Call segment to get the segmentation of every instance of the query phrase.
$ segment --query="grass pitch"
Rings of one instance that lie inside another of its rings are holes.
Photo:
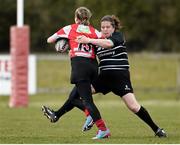
[[[7,107],[8,101],[7,97],[0,97],[0,115],[1,113],[0,122],[0,143],[7,144],[16,144],[16,143],[20,144],[24,143],[29,144],[75,144],[90,144],[98,143],[107,144],[120,144],[129,143],[133,144],[140,143],[150,144],[159,143],[163,144],[170,143],[180,143],[180,102],[175,101],[171,100],[167,101],[158,100],[152,101],[140,101],[143,106],[146,107],[152,116],[156,123],[165,129],[168,135],[168,138],[162,138],[154,137],[154,134],[151,129],[136,116],[128,110],[119,98],[111,95],[107,96],[95,96],[95,100],[97,105],[101,112],[102,117],[105,119],[106,123],[110,130],[112,135],[109,139],[97,140],[90,139],[95,135],[97,130],[96,126],[93,127],[93,129],[87,132],[82,132],[81,129],[83,124],[85,120],[84,114],[79,111],[78,109],[74,109],[61,118],[57,123],[50,123],[46,117],[42,115],[41,109],[41,105],[46,105],[50,106],[55,109],[62,105],[64,99],[65,93],[64,96],[48,95],[41,95],[31,96],[30,103],[28,108],[11,108]]]
[[[9,97],[5,96],[0,96],[0,144],[58,144],[111,144],[160,144],[180,144],[180,97],[177,91],[176,92],[177,86],[176,81],[178,61],[178,57],[170,56],[166,55],[157,57],[153,55],[153,57],[148,54],[137,55],[130,55],[131,72],[133,85],[135,89],[135,93],[139,101],[149,112],[154,120],[160,127],[164,128],[168,135],[168,138],[161,139],[157,137],[154,137],[154,134],[148,126],[135,115],[128,110],[119,97],[109,94],[105,96],[99,94],[94,96],[95,101],[100,111],[102,116],[110,130],[112,135],[109,139],[97,140],[90,139],[95,136],[97,129],[95,125],[92,130],[85,132],[80,131],[85,120],[84,114],[77,109],[76,108],[62,117],[57,123],[53,124],[42,115],[41,108],[42,105],[46,105],[51,107],[56,110],[63,104],[69,91],[72,86],[69,82],[70,68],[69,60],[39,60],[37,64],[37,73],[38,83],[37,81],[38,88],[49,89],[62,90],[66,89],[66,91],[41,93],[29,97],[29,106],[26,108],[8,108]]]

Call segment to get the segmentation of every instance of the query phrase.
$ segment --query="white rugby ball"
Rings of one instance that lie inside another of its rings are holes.
[[[68,50],[69,48],[69,44],[68,39],[63,38],[63,39],[58,40],[55,44],[55,47],[56,51],[60,52],[64,52]]]

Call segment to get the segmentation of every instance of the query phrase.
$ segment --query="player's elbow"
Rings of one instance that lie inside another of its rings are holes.
[[[54,41],[50,36],[47,40],[47,43],[53,43]]]
[[[47,42],[48,43],[50,43],[50,39],[48,37]]]

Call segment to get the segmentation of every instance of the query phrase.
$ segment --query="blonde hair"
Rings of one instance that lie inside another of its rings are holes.
[[[87,8],[85,7],[80,7],[76,9],[75,13],[75,17],[79,20],[80,20],[80,24],[89,25],[90,23],[90,21],[89,21],[92,15],[91,11]]]

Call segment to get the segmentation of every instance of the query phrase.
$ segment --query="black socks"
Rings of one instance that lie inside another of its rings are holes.
[[[145,108],[141,106],[140,110],[136,113],[135,114],[150,126],[155,133],[159,127],[155,124],[149,114]]]

